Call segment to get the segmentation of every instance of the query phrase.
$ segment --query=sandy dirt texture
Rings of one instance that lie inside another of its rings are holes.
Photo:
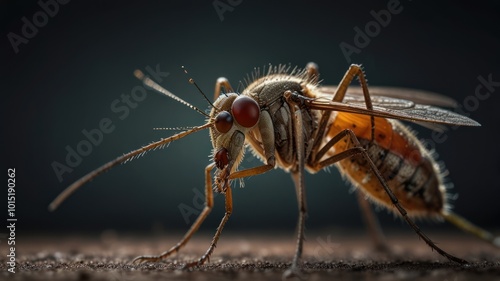
[[[183,263],[197,258],[206,251],[211,240],[210,233],[199,233],[178,253],[160,262],[153,263],[131,264],[133,258],[141,254],[156,254],[168,249],[178,241],[183,234],[142,235],[124,235],[111,231],[96,235],[47,235],[35,237],[19,237],[17,241],[15,274],[8,272],[7,258],[4,254],[0,260],[0,279],[7,280],[281,280],[283,272],[289,267],[295,249],[294,236],[290,234],[278,234],[274,233],[260,234],[230,233],[222,236],[208,264],[188,269],[181,269]],[[500,249],[467,235],[456,233],[429,233],[430,237],[444,249],[453,254],[467,260],[469,264],[463,265],[448,261],[426,246],[415,234],[390,235],[386,238],[390,244],[390,251],[382,252],[374,250],[373,245],[366,235],[360,234],[322,232],[307,234],[302,264],[304,280],[447,280],[451,281],[470,280],[500,280]]]

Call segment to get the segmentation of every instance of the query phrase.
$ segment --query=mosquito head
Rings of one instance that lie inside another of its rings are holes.
[[[258,104],[252,97],[245,95],[238,95],[235,93],[229,93],[226,95],[222,95],[215,101],[214,106],[210,114],[213,125],[210,129],[210,135],[212,140],[214,161],[217,167],[221,170],[228,166],[230,170],[238,166],[232,166],[240,161],[243,153],[243,147],[246,134],[258,123],[260,114],[260,108]]]

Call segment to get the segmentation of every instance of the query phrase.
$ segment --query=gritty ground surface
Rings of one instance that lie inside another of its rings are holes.
[[[284,271],[288,268],[295,248],[294,239],[291,234],[244,234],[230,233],[222,237],[209,263],[205,265],[185,270],[179,269],[184,261],[196,258],[206,250],[211,240],[210,234],[199,234],[179,253],[161,262],[135,265],[129,263],[137,254],[156,254],[175,244],[182,235],[132,236],[107,232],[101,235],[22,237],[16,238],[17,252],[16,274],[7,273],[7,259],[2,253],[0,268],[0,279],[19,280],[199,280],[280,280]],[[428,234],[443,248],[456,255],[469,261],[469,265],[461,265],[448,261],[432,251],[413,234],[388,236],[391,246],[390,252],[375,252],[370,242],[364,234],[329,233],[308,233],[302,265],[304,279],[313,280],[500,280],[500,249],[494,247],[467,235],[436,233]]]

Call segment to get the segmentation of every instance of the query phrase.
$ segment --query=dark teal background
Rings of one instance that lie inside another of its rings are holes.
[[[153,131],[154,127],[194,126],[204,123],[204,117],[174,101],[148,91],[147,97],[122,121],[111,108],[112,103],[141,83],[132,76],[134,69],[160,65],[160,70],[171,73],[161,84],[174,93],[203,109],[209,108],[180,68],[185,65],[201,88],[211,97],[216,78],[226,76],[234,86],[256,67],[282,63],[303,66],[310,61],[318,63],[325,84],[338,84],[349,65],[338,46],[342,41],[352,45],[356,26],[362,28],[373,19],[369,11],[386,9],[387,1],[258,1],[244,0],[231,11],[225,12],[221,21],[211,1],[105,1],[73,1],[59,7],[58,13],[26,44],[21,44],[16,55],[7,38],[9,32],[20,34],[24,16],[30,19],[40,8],[35,2],[20,4],[16,1],[3,1],[1,5],[1,62],[3,131],[2,140],[4,170],[11,167],[16,168],[17,190],[17,212],[19,231],[27,233],[50,231],[101,231],[107,229],[146,231],[159,227],[169,231],[185,231],[187,227],[179,210],[179,204],[193,206],[194,189],[203,191],[205,167],[208,163],[211,146],[207,130],[173,143],[168,147],[116,168],[85,186],[53,213],[47,212],[47,205],[60,191],[83,175],[121,154],[175,133],[170,131]],[[351,55],[353,62],[363,64],[370,84],[418,88],[438,92],[452,97],[461,103],[474,92],[480,75],[500,82],[500,30],[498,5],[480,1],[468,6],[448,1],[402,1],[403,12],[392,15],[391,21],[360,53]],[[500,187],[499,88],[469,116],[481,123],[483,127],[451,129],[447,141],[435,147],[445,164],[456,187],[449,192],[460,195],[453,203],[457,212],[487,228],[498,228]],[[294,189],[289,175],[278,169],[269,173],[245,179],[245,189],[234,188],[234,213],[227,226],[227,230],[259,231],[264,229],[295,230],[297,211]],[[309,211],[307,229],[338,228],[362,229],[363,225],[352,189],[333,167],[329,172],[306,176]],[[80,131],[95,129],[102,118],[110,118],[115,127],[81,164],[59,182],[51,166],[52,161],[64,162],[67,144],[74,149],[84,137]],[[213,231],[223,214],[223,197],[217,195],[215,208],[202,229]],[[412,231],[382,210],[379,214],[384,226]],[[260,163],[248,153],[243,164],[246,168]],[[418,128],[420,137],[430,138],[431,131]],[[427,230],[438,226],[424,223]]]

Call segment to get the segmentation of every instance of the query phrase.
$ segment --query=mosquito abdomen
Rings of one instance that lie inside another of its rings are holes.
[[[439,216],[446,207],[446,195],[441,173],[439,167],[428,151],[422,145],[413,133],[398,121],[375,117],[375,128],[373,140],[371,134],[371,125],[370,116],[347,113],[337,113],[329,132],[330,138],[345,129],[350,129],[354,132],[361,144],[367,151],[370,157],[403,207],[413,216]],[[378,180],[373,174],[367,161],[361,156],[355,156],[341,161],[337,163],[341,171],[354,185],[362,190],[371,199],[393,210],[389,197]],[[353,146],[352,143],[348,139],[337,144],[328,154],[332,155]]]

